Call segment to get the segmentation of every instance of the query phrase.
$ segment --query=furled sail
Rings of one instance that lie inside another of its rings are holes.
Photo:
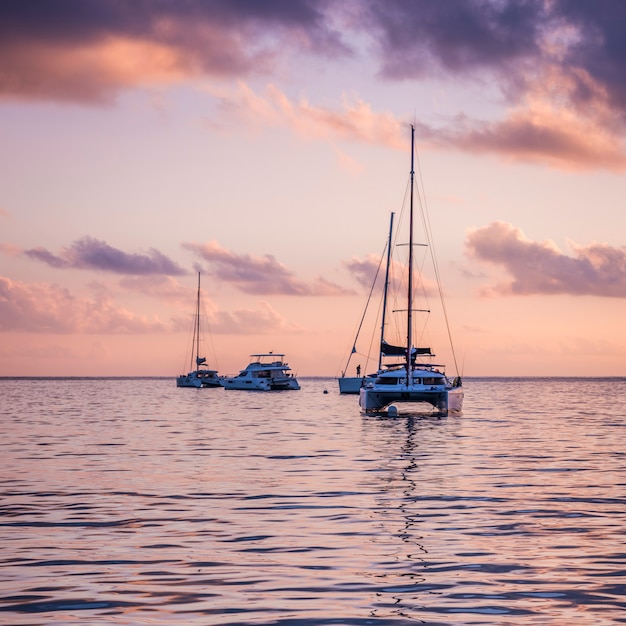
[[[390,344],[384,340],[381,343],[381,353],[385,356],[400,356],[405,357],[406,353],[406,346],[397,346]],[[432,355],[430,348],[413,347],[411,351],[411,357],[413,361],[417,355]]]

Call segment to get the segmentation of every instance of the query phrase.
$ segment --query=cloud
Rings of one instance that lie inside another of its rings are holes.
[[[469,232],[466,241],[467,252],[471,258],[502,268],[511,276],[511,280],[484,290],[484,294],[509,295],[557,294],[586,295],[626,298],[626,247],[615,248],[606,244],[594,243],[586,246],[572,245],[574,256],[565,255],[552,241],[534,242],[526,238],[523,232],[509,223],[495,222]]]
[[[18,246],[14,244],[10,243],[0,243],[0,253],[10,257],[16,257],[22,254],[23,250]]]
[[[442,72],[460,74],[482,70],[512,67],[540,53],[539,40],[546,17],[544,0],[520,2],[503,1],[495,2],[472,0],[449,0],[445,3],[436,3],[428,1],[387,0],[384,4],[374,1],[367,3],[367,10],[362,13],[362,21],[370,30],[378,45],[382,64],[381,72],[383,76],[398,80],[436,75]]]
[[[384,4],[374,1],[366,3],[358,15],[361,27],[367,27],[378,47],[382,75],[390,79],[401,80],[447,75],[484,81],[495,78],[509,97],[515,98],[543,76],[547,67],[558,67],[561,74],[571,76],[576,84],[570,100],[578,107],[587,106],[594,100],[594,92],[589,90],[589,78],[608,96],[614,110],[623,116],[626,109],[626,86],[623,80],[623,68],[626,61],[626,48],[623,44],[623,25],[626,18],[626,5],[619,0],[605,0],[600,11],[596,4],[566,0],[497,0],[448,0],[445,4],[426,1],[387,0]]]
[[[347,261],[344,261],[343,264],[361,287],[370,289],[374,281],[378,276],[380,272],[382,264],[382,259],[371,254],[364,259],[353,257]],[[384,275],[381,279],[381,285],[384,281]]]
[[[190,282],[188,286],[184,286],[175,278],[171,276],[157,275],[149,276],[125,276],[119,280],[119,286],[123,289],[134,294],[142,294],[146,296],[171,303],[178,303],[181,307],[189,308],[190,304],[195,302],[196,286]],[[210,300],[206,296],[206,290],[202,295],[203,304],[209,304]]]
[[[112,100],[120,91],[131,87],[170,84],[202,76],[243,76],[270,72],[279,61],[279,54],[288,46],[324,56],[348,52],[338,33],[320,11],[322,4],[311,0],[274,1],[258,3],[236,0],[225,2],[154,0],[127,4],[105,0],[67,0],[53,5],[36,0],[3,3],[0,12],[0,94],[25,98],[101,103]]]
[[[418,125],[418,136],[431,144],[475,152],[494,153],[521,160],[542,162],[558,168],[605,168],[622,171],[626,165],[626,153],[623,138],[626,121],[626,84],[623,79],[623,68],[626,63],[626,48],[623,44],[623,25],[626,18],[626,5],[619,1],[605,1],[600,12],[594,4],[567,0],[488,1],[478,0],[453,0],[443,3],[391,0],[383,5],[371,2],[361,18],[370,27],[381,57],[381,75],[390,80],[417,80],[427,78],[470,81],[489,89],[497,88],[504,101],[511,107],[505,118],[494,122],[482,122],[460,116],[441,129]]]
[[[90,299],[76,297],[68,290],[55,285],[22,283],[0,276],[0,332],[12,332],[21,331],[37,333],[143,333],[162,332],[167,329],[161,322],[136,315],[131,312],[117,306],[101,293]]]
[[[213,307],[204,317],[212,335],[242,335],[286,333],[303,333],[303,328],[289,322],[266,302],[261,301],[254,307],[242,308],[231,311],[223,311]],[[189,316],[172,316],[172,329],[180,332],[189,330]]]
[[[374,292],[383,293],[385,278],[385,268],[383,264],[384,259],[371,254],[364,259],[354,257],[343,264],[360,286],[370,291],[375,280]],[[393,297],[400,293],[403,297],[406,292],[408,279],[405,262],[393,257],[390,259],[388,293]],[[438,291],[436,283],[425,275],[419,273],[414,285],[418,292],[428,297],[437,295]]]
[[[440,130],[425,125],[417,125],[417,133],[423,142],[435,147],[458,149],[472,153],[488,153],[499,154],[513,160],[532,162],[542,162],[548,166],[564,169],[583,169],[600,168],[620,171],[626,167],[626,153],[623,139],[615,127],[613,112],[604,93],[588,79],[588,92],[595,90],[594,106],[583,111],[576,111],[572,106],[573,93],[576,88],[576,82],[571,75],[563,75],[557,68],[550,68],[517,106],[510,110],[504,119],[488,122],[473,120],[461,115]]]
[[[589,118],[585,119],[568,110],[552,110],[549,106],[515,111],[505,120],[494,124],[475,124],[464,133],[458,133],[451,138],[455,146],[464,150],[475,153],[496,153],[518,161],[541,162],[549,166],[561,169],[608,169],[621,172],[626,166],[626,154],[623,141],[606,127]]]
[[[281,316],[266,302],[260,302],[256,308],[250,308],[240,309],[230,312],[221,311],[216,313],[211,323],[211,332],[217,334],[228,334],[241,335],[258,334],[291,333],[302,332],[302,328],[288,322]]]
[[[23,251],[27,256],[45,263],[53,267],[63,269],[69,268],[92,269],[126,275],[137,275],[142,276],[154,274],[177,276],[186,275],[186,271],[156,249],[150,249],[147,254],[129,254],[113,247],[102,241],[89,237],[83,237],[62,250],[60,254],[56,255],[45,248],[36,248]]]
[[[302,97],[295,99],[271,84],[261,96],[244,83],[263,76],[271,82],[297,71],[310,59],[340,64],[346,57],[358,57],[365,72],[377,73],[385,81],[417,83],[425,78],[476,86],[501,100],[509,109],[503,118],[495,121],[471,120],[459,115],[438,128],[418,123],[418,137],[436,146],[542,162],[555,167],[604,168],[620,171],[626,166],[626,83],[623,79],[626,51],[623,44],[626,4],[620,0],[603,0],[601,11],[595,3],[566,0],[410,0],[363,0],[339,3],[320,0],[202,2],[169,0],[122,3],[106,0],[49,2],[22,0],[0,4],[0,97],[87,103],[110,103],[123,90],[181,84],[202,85],[217,98],[223,119],[230,115],[256,124],[284,125],[305,138],[339,138],[404,148],[403,123],[389,113],[376,111],[362,98],[350,95],[337,107],[320,106]],[[224,79],[240,81],[235,89],[219,90]]]
[[[280,263],[271,255],[265,255],[261,257],[247,254],[239,254],[223,248],[215,240],[204,244],[190,243],[182,244],[188,249],[208,263],[214,268],[212,274],[222,281],[233,285],[242,292],[257,295],[277,295],[322,296],[341,295],[353,292],[318,276],[311,284],[298,279],[287,267]]]
[[[315,106],[303,97],[297,100],[292,100],[274,85],[268,85],[264,94],[258,94],[240,80],[234,90],[207,86],[207,90],[219,100],[222,119],[246,120],[249,124],[257,126],[286,127],[306,139],[328,139],[337,138],[370,144],[383,145],[396,149],[406,149],[406,124],[389,112],[376,112],[362,99],[357,96],[343,96],[341,107],[336,110],[327,107]]]

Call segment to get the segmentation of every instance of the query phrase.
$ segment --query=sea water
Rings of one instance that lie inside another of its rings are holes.
[[[467,379],[463,414],[445,417],[415,412],[393,418],[360,414],[357,396],[339,395],[336,379],[301,379],[302,391],[258,392],[176,388],[174,379],[0,379],[0,623],[24,626],[70,624],[234,625],[263,624],[280,626],[341,624],[382,626],[411,624],[598,625],[626,623],[626,379]]]

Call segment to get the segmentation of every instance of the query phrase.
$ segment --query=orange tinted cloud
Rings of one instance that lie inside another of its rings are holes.
[[[604,1],[599,11],[595,3],[566,0],[501,0],[497,1],[449,0],[445,3],[397,0],[332,3],[321,0],[291,0],[287,2],[215,2],[162,0],[128,3],[68,0],[58,3],[21,1],[0,4],[0,97],[87,102],[110,102],[121,90],[223,79],[242,81],[261,76],[274,80],[302,70],[310,59],[338,65],[347,57],[361,58],[363,71],[369,80],[412,81],[417,88],[423,78],[483,85],[510,111],[496,120],[469,119],[463,115],[464,102],[458,103],[459,116],[437,127],[417,121],[418,138],[431,145],[548,164],[560,168],[603,168],[621,172],[625,168],[626,84],[622,77],[626,58],[622,25],[626,19],[626,3]],[[386,111],[377,111],[361,97],[349,97],[336,106],[321,106],[271,85],[261,96],[241,82],[235,90],[219,93],[214,83],[207,87],[230,114],[266,125],[282,125],[307,138],[340,138],[404,149],[403,121]]]
[[[207,87],[208,91],[220,101],[223,118],[244,119],[254,125],[290,128],[294,132],[308,139],[325,139],[340,138],[364,143],[388,146],[395,149],[406,149],[405,124],[390,112],[384,111],[380,112],[374,111],[368,103],[356,96],[351,97],[343,96],[341,107],[334,109],[327,107],[315,106],[303,97],[296,100],[291,99],[274,85],[268,85],[264,93],[260,95],[240,80],[236,89],[218,89],[214,87]]]
[[[70,0],[61,4],[34,3],[26,2],[4,3],[0,8],[0,94],[6,97],[91,102],[105,102],[127,88],[170,84],[203,76],[240,76],[271,71],[280,56],[276,52],[289,42],[301,49],[323,55],[345,51],[338,34],[322,17],[313,4],[293,2],[250,5],[234,3],[160,1],[125,4],[113,3],[106,0],[93,0],[87,4]]]
[[[527,85],[528,91],[518,106],[509,111],[505,119],[491,122],[479,122],[461,118],[453,125],[439,134],[431,131],[427,134],[436,142],[448,143],[471,152],[496,153],[515,160],[544,163],[550,166],[563,169],[588,169],[599,168],[620,171],[626,167],[626,147],[619,131],[620,123],[618,114],[611,107],[606,90],[584,71],[579,69],[566,74],[559,68],[551,65],[537,70]],[[585,106],[581,106],[577,94],[583,84],[587,95]]]
[[[66,47],[31,41],[24,45],[16,45],[4,49],[0,63],[0,93],[4,93],[6,97],[21,97],[29,99],[46,99],[67,101],[100,102],[110,101],[119,90],[140,85],[144,86],[173,83],[190,73],[190,64],[179,52],[156,42],[140,41],[118,38],[109,38],[103,41],[91,42],[71,47]]]

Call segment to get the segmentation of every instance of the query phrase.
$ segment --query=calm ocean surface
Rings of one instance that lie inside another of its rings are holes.
[[[84,624],[233,625],[264,624],[280,626],[338,624],[387,626],[408,624],[595,625],[626,623],[626,379],[466,379],[464,414],[445,417],[414,415],[386,418],[360,415],[357,396],[340,396],[335,379],[301,379],[301,392],[242,392],[219,389],[176,389],[174,379],[141,379],[0,379],[0,623],[13,625]]]

